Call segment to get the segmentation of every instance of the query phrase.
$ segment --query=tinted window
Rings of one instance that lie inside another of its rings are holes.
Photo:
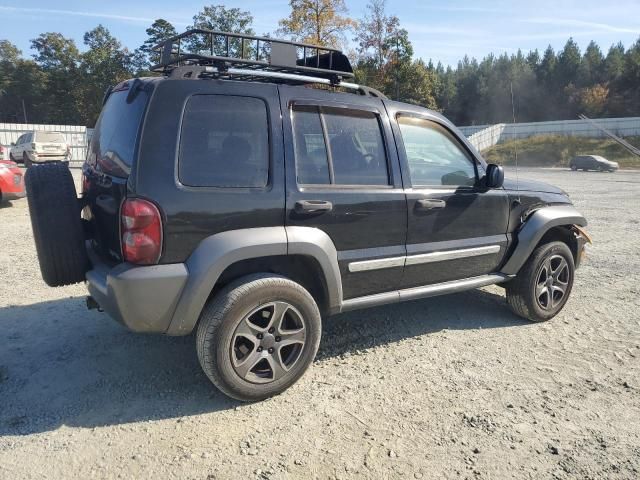
[[[398,120],[407,157],[412,184],[430,186],[438,185],[455,186],[474,186],[476,179],[476,174],[473,160],[449,131],[436,123],[422,119],[406,116],[400,116]]]
[[[378,117],[375,113],[360,111],[348,111],[324,108],[320,111],[314,107],[296,108],[294,112],[294,133],[296,149],[296,159],[298,182],[302,184],[374,185],[389,185],[389,179],[385,146]],[[330,147],[327,152],[327,140]]]
[[[232,187],[265,187],[268,181],[269,155],[268,121],[266,105],[262,100],[246,97],[214,95],[196,95],[188,101],[185,111],[180,142],[179,177],[183,184],[191,186]]]
[[[327,157],[327,153],[321,121],[317,108],[312,107],[310,108],[297,108],[294,112],[294,133],[297,180],[298,184],[331,184]]]
[[[141,123],[148,99],[146,91],[138,91],[131,103],[127,103],[128,89],[112,93],[104,106],[95,128],[88,151],[87,163],[91,165],[98,165],[103,172],[116,176],[125,177],[129,175],[134,159],[134,154]]]

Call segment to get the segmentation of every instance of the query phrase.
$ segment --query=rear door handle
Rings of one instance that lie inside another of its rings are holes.
[[[303,214],[307,214],[332,211],[333,206],[330,201],[316,200],[300,200],[295,203],[295,212]]]
[[[446,201],[439,199],[421,199],[416,201],[416,208],[421,210],[425,210],[440,209],[445,208],[446,204]]]

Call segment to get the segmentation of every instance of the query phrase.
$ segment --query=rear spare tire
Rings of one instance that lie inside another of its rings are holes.
[[[45,282],[52,287],[74,284],[84,281],[89,262],[85,246],[80,210],[73,178],[69,169],[61,163],[49,163],[34,166],[26,171],[25,180],[32,228],[42,276]]]

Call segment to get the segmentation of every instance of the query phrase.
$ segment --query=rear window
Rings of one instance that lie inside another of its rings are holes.
[[[179,178],[182,184],[197,187],[265,187],[268,182],[269,158],[269,130],[266,104],[260,99],[249,97],[214,95],[197,95],[190,98],[185,109],[180,142],[179,165]]]
[[[148,100],[148,93],[140,89],[128,104],[127,100],[129,89],[113,92],[110,96],[101,113],[95,128],[88,151],[87,163],[93,166],[98,166],[100,170],[111,175],[122,177],[127,177],[130,173],[134,160],[135,150],[141,123]]]
[[[54,132],[50,132],[40,131],[35,133],[35,141],[42,143],[65,143],[66,141],[62,133]]]

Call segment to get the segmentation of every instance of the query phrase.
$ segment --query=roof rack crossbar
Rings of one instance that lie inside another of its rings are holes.
[[[348,58],[338,49],[299,42],[242,34],[200,29],[191,29],[186,32],[168,39],[152,49],[160,54],[160,62],[152,67],[152,71],[168,73],[173,69],[185,65],[194,64],[204,66],[216,65],[220,68],[246,66],[267,69],[282,69],[294,74],[305,74],[329,79],[335,81],[345,78],[353,78],[354,74]],[[216,45],[222,46],[222,52],[216,50]],[[301,51],[302,57],[298,56]],[[204,49],[203,44],[208,48]]]
[[[174,76],[191,78],[201,76],[212,76],[215,78],[227,78],[231,77],[242,80],[261,82],[273,80],[291,84],[316,84],[346,89],[354,91],[359,94],[378,98],[386,98],[386,96],[377,90],[351,82],[340,81],[336,83],[329,79],[274,70],[264,70],[253,68],[238,68],[232,67],[221,69],[215,66],[183,66],[174,70],[171,75]]]

